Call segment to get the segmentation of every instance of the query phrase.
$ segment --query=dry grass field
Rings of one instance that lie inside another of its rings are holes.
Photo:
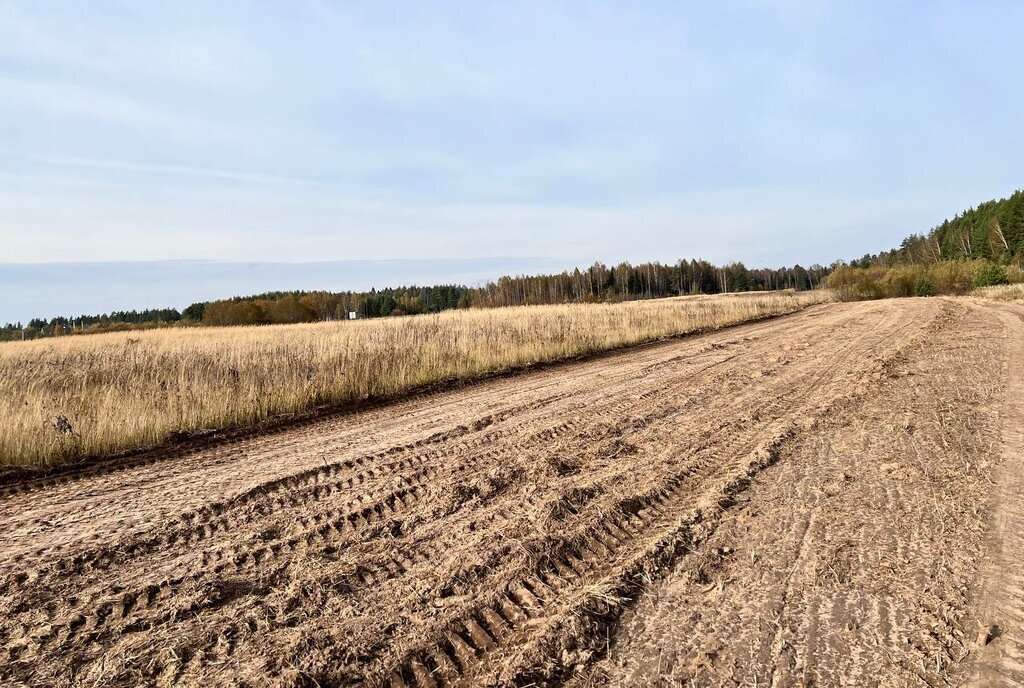
[[[1024,304],[973,298],[918,298],[818,305],[784,316],[423,394],[209,443],[196,443],[44,476],[24,477],[0,486],[0,685],[54,687],[221,686],[433,688],[480,686],[852,686],[1024,686],[1024,376]],[[199,378],[234,382],[212,355],[221,355],[243,375],[264,374],[292,385],[321,344],[320,365],[344,372],[344,336],[365,357],[372,342],[429,342],[430,362],[416,357],[404,380],[532,360],[545,352],[567,354],[641,335],[716,324],[726,317],[750,317],[770,303],[754,297],[577,309],[479,312],[431,318],[287,329],[188,332]],[[123,338],[70,340],[49,344],[71,362],[78,347],[116,350],[123,370],[93,371],[87,385],[113,397],[137,374],[155,397],[158,381],[146,373],[161,356],[189,381],[180,359],[189,340],[157,335],[131,345]],[[549,349],[523,336],[545,318]],[[593,333],[596,318],[611,332]]]
[[[546,306],[446,312],[438,315],[302,325],[146,331],[0,344],[0,466],[35,467],[161,443],[171,434],[243,426],[280,414],[296,413],[319,405],[395,395],[412,388],[452,378],[461,379],[697,331],[711,329],[796,310],[829,298],[825,293],[774,292],[670,299],[613,304]]]

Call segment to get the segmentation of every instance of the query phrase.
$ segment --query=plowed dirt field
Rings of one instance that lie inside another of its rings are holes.
[[[61,476],[0,486],[0,684],[78,686],[191,685],[311,686],[590,685],[908,686],[1024,685],[1024,305],[932,298],[817,306],[797,314],[486,382],[239,439],[94,466]]]

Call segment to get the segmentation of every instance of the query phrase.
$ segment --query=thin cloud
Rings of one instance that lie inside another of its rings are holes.
[[[1017,187],[1024,142],[1017,114],[1024,106],[1024,75],[1017,69],[1015,28],[1024,20],[1024,4],[1010,2],[962,3],[918,13],[878,0],[851,5],[773,0],[619,6],[531,0],[523,4],[361,6],[299,0],[288,5],[215,3],[58,5],[13,1],[0,21],[0,236],[6,261],[180,258],[292,260],[505,254],[547,255],[565,262],[690,256],[772,262],[823,261],[880,250],[964,207]],[[997,93],[998,106],[981,108],[963,93]],[[949,46],[986,45],[982,52]]]
[[[259,184],[271,184],[321,186],[314,180],[269,174],[168,164],[156,164],[119,160],[89,159],[84,158],[53,156],[36,156],[28,159],[33,162],[79,168],[121,172],[139,172],[157,174],[181,175]]]

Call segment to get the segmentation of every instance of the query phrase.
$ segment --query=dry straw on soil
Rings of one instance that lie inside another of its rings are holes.
[[[825,293],[778,292],[707,297],[688,297],[616,304],[560,305],[446,312],[439,315],[281,326],[163,330],[61,338],[0,344],[0,465],[28,467],[56,464],[84,456],[99,455],[160,443],[173,433],[239,426],[321,405],[398,394],[408,389],[450,378],[466,378],[543,361],[551,361],[797,310],[829,298]]]

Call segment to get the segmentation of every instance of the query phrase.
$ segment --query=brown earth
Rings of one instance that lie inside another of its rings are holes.
[[[1024,306],[935,298],[819,306],[794,315],[499,380],[182,453],[0,488],[0,685],[153,685],[708,685],[807,686],[1020,685],[1024,680],[1024,370]]]

